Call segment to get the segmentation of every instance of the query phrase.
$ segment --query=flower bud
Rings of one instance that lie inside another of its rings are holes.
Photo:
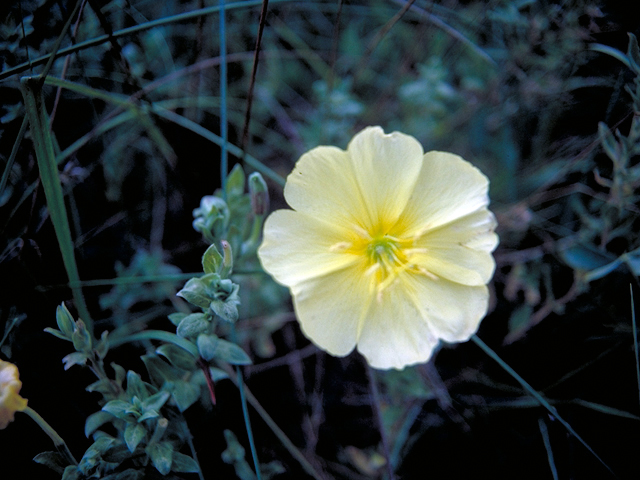
[[[220,274],[222,278],[227,278],[231,274],[233,267],[233,256],[231,246],[228,241],[222,239],[221,244],[223,251],[223,259],[222,266]]]
[[[72,335],[72,339],[74,347],[77,352],[87,352],[91,351],[92,347],[92,340],[91,335],[86,328],[85,323],[81,320],[76,321],[76,328]]]
[[[214,196],[204,196],[201,200],[200,207],[193,210],[194,219],[193,224],[194,229],[202,233],[209,240],[223,236],[229,223],[229,209],[226,203],[222,198]]]
[[[255,215],[265,215],[269,209],[269,197],[267,184],[262,176],[259,172],[254,172],[249,177],[249,190],[252,210]]]
[[[56,319],[58,327],[60,330],[66,337],[71,338],[74,330],[74,322],[73,318],[71,314],[63,302],[56,310]]]

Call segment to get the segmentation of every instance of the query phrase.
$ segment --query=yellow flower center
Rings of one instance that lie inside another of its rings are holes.
[[[396,237],[387,233],[381,232],[372,234],[367,231],[358,229],[355,241],[342,243],[334,246],[332,250],[353,254],[362,258],[363,275],[371,279],[370,287],[371,291],[376,293],[376,297],[381,300],[383,291],[399,279],[400,275],[405,271],[417,274],[423,274],[435,279],[436,277],[421,266],[415,263],[415,254],[424,253],[425,249],[415,248],[413,238],[405,239]]]
[[[381,301],[383,291],[400,278],[401,274],[405,272],[426,276],[437,281],[437,276],[425,268],[424,261],[425,248],[416,248],[414,238],[399,238],[388,233],[384,233],[384,229],[376,229],[374,234],[357,226],[351,241],[340,242],[332,246],[330,250],[337,253],[345,253],[357,256],[361,259],[361,268],[364,276],[370,278],[370,291],[376,293],[377,300]],[[422,255],[422,260],[418,257]]]

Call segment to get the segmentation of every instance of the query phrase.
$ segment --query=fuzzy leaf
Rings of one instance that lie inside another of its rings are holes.
[[[229,174],[227,178],[226,189],[228,197],[240,196],[244,193],[245,183],[245,174],[240,164],[236,164],[233,168]]]
[[[66,335],[59,331],[50,327],[45,327],[44,331],[53,335],[63,340],[70,341],[72,337]]]
[[[238,310],[236,304],[228,301],[215,300],[210,303],[211,310],[217,315],[226,320],[230,322],[236,322],[239,316]]]
[[[172,396],[179,410],[183,412],[193,404],[200,398],[200,387],[190,382],[182,381],[176,381],[172,390]]]
[[[128,449],[132,454],[136,448],[146,435],[146,430],[143,425],[138,423],[134,424],[132,423],[127,425],[124,432],[124,438]]]
[[[113,416],[111,413],[104,411],[98,411],[88,416],[86,420],[85,425],[84,433],[87,438],[95,431],[100,427],[106,423],[113,420]]]
[[[173,472],[186,473],[196,473],[200,471],[199,465],[192,457],[188,456],[174,450],[172,460],[171,469]]]
[[[215,358],[226,362],[233,365],[248,365],[252,363],[250,358],[243,349],[236,344],[222,339],[218,339],[215,352]]]
[[[91,384],[86,387],[86,391],[91,392],[96,392],[104,394],[113,394],[114,390],[111,382],[108,378],[104,378],[95,382]]]
[[[179,368],[189,371],[195,370],[196,368],[195,358],[187,351],[173,344],[164,344],[156,349],[156,353],[165,357],[173,365]]]
[[[223,257],[219,252],[214,244],[211,244],[205,252],[202,258],[202,264],[205,274],[218,273],[223,262]]]
[[[194,337],[209,330],[211,325],[204,313],[194,313],[185,317],[178,326],[176,333],[183,338]]]
[[[168,314],[168,319],[177,327],[183,318],[187,316],[187,313],[175,312],[169,315]]]
[[[78,480],[82,478],[82,475],[77,466],[73,465],[72,465],[65,467],[61,480]]]
[[[148,409],[138,418],[138,422],[143,422],[141,421],[157,418],[161,415],[160,414],[157,410],[153,409]]]
[[[171,393],[163,390],[153,395],[148,398],[142,403],[142,407],[146,414],[146,410],[160,410],[169,398]]]
[[[162,385],[166,382],[172,382],[181,379],[184,372],[169,364],[156,355],[145,355],[140,357],[145,364],[150,377],[153,382],[158,385]]]
[[[145,400],[149,395],[149,393],[141,378],[139,374],[133,371],[129,370],[127,373],[127,386],[126,390],[127,394],[131,397],[136,396],[141,400]]]
[[[110,364],[114,371],[115,375],[115,381],[119,384],[117,385],[122,385],[122,383],[126,377],[126,373],[125,369],[121,366],[113,362]]]
[[[144,478],[144,471],[131,468],[124,471],[115,473],[110,475],[105,476],[100,480],[139,480]]]
[[[209,361],[213,359],[216,354],[217,343],[219,342],[219,338],[215,335],[211,334],[210,335],[204,334],[200,334],[197,339],[197,344],[200,355],[204,360]]]
[[[628,59],[631,67],[637,75],[640,75],[640,50],[637,39],[633,33],[628,33],[629,39],[629,44],[627,54]]]
[[[147,446],[145,450],[151,459],[154,466],[161,474],[166,475],[170,472],[172,463],[173,449],[171,445],[167,442],[159,442]]]
[[[80,352],[73,352],[62,359],[64,366],[64,370],[68,370],[71,366],[76,365],[85,365],[88,359],[87,354]]]
[[[134,420],[131,411],[132,406],[130,403],[120,400],[112,400],[106,403],[102,408],[102,411],[107,412],[116,417],[124,420],[129,421]]]
[[[184,288],[177,293],[177,295],[182,297],[190,303],[204,309],[207,309],[211,300],[207,294],[206,288],[201,279],[199,278],[192,278],[185,284]]]

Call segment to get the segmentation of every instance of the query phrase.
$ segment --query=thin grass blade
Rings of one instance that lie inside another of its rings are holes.
[[[37,77],[28,77],[21,80],[21,88],[25,102],[26,110],[40,174],[41,181],[44,189],[49,212],[58,241],[64,264],[78,312],[88,329],[93,335],[93,324],[86,305],[82,290],[77,284],[80,280],[78,272],[65,204],[53,147],[46,110],[42,98],[41,79]]]
[[[631,313],[632,321],[632,327],[634,346],[636,369],[637,380],[639,392],[639,402],[640,400],[640,361],[638,340],[637,325],[636,321],[634,301],[633,290],[631,284],[630,285]]]
[[[611,468],[603,460],[573,428],[569,423],[560,416],[555,408],[539,393],[529,384],[476,335],[470,338],[478,346],[490,357],[495,361],[508,373],[534,398],[555,418],[607,469],[614,477],[618,478]]]

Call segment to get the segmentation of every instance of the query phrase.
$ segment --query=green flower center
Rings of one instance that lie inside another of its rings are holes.
[[[401,241],[388,235],[371,239],[366,249],[366,253],[371,267],[376,265],[385,273],[385,277],[397,268],[401,268],[406,262],[406,257],[402,251]]]

